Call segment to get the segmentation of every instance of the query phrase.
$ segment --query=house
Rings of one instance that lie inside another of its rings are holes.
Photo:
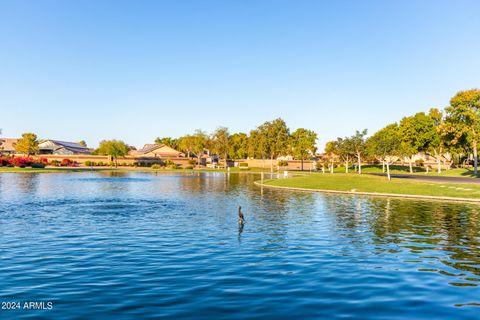
[[[18,140],[19,139],[13,138],[0,138],[0,153],[7,154],[15,154],[15,146]]]
[[[91,154],[91,149],[78,143],[61,141],[55,140],[44,140],[38,144],[39,149],[39,154],[44,154],[65,155],[72,155]]]
[[[132,150],[129,154],[133,156],[140,157],[144,157],[167,158],[173,158],[184,157],[184,154],[164,144],[145,144],[143,148],[138,150]]]

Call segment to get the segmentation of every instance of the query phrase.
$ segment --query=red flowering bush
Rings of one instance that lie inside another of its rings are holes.
[[[24,167],[31,166],[36,161],[29,157],[15,157],[13,158],[12,158],[10,163],[17,167],[26,168]]]
[[[66,167],[73,166],[74,166],[75,163],[73,163],[75,162],[69,159],[63,159],[60,164],[60,166]]]
[[[0,166],[7,166],[11,165],[11,159],[13,158],[5,157],[0,157]]]

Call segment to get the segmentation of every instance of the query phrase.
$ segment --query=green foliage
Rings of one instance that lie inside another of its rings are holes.
[[[97,148],[97,153],[101,155],[106,155],[111,156],[114,160],[115,166],[117,166],[117,160],[119,157],[123,157],[127,155],[130,149],[128,145],[124,142],[120,140],[103,140],[104,141],[101,141],[98,150]]]
[[[367,140],[366,145],[366,149],[370,155],[380,159],[381,160],[390,162],[398,156],[401,155],[401,138],[399,134],[399,128],[397,123],[393,123],[376,132],[376,133]]]
[[[258,128],[263,144],[262,146],[266,154],[269,155],[270,159],[273,159],[279,156],[287,155],[288,151],[289,143],[289,130],[284,120],[279,118],[272,121],[266,122],[260,126]]]
[[[212,151],[220,156],[222,156],[225,160],[228,158],[228,154],[230,149],[230,134],[228,128],[224,127],[218,127],[212,135]]]
[[[232,159],[243,159],[247,158],[248,154],[248,150],[249,140],[248,136],[244,133],[236,133],[232,135],[231,134],[229,147],[228,152],[228,157]]]
[[[15,149],[17,153],[29,155],[34,154],[39,151],[38,150],[38,142],[37,137],[35,134],[31,133],[24,133],[23,135],[22,133],[22,138],[18,140],[15,146]]]
[[[462,146],[466,149],[472,150],[474,154],[474,159],[475,173],[477,173],[477,148],[480,141],[480,89],[473,89],[459,92],[450,100],[450,106],[445,108],[446,114],[445,124],[444,126],[445,134],[449,139],[451,145],[457,147]]]
[[[151,169],[157,170],[161,168],[162,167],[158,164],[153,164],[152,166],[151,164]]]
[[[278,166],[283,167],[289,166],[288,165],[288,161],[286,160],[279,160],[278,162]]]
[[[317,135],[314,131],[303,128],[299,128],[291,134],[290,144],[293,152],[293,156],[297,159],[304,160],[310,155],[314,155],[316,152],[316,145]]]
[[[162,138],[158,137],[155,139],[155,143],[158,144],[163,144],[168,146],[174,149],[179,149],[179,145],[180,141],[181,140],[169,137],[166,137]]]
[[[437,135],[434,119],[421,112],[409,117],[404,117],[401,121],[399,127],[399,134],[401,138],[401,148],[405,156],[410,157],[421,152],[426,152],[429,148],[436,143]]]

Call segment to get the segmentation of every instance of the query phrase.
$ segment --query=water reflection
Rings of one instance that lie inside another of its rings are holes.
[[[346,318],[392,318],[403,312],[410,318],[470,318],[478,313],[480,274],[480,236],[479,207],[465,204],[295,192],[259,188],[252,183],[261,177],[255,174],[193,173],[161,173],[94,172],[88,173],[27,175],[19,174],[0,175],[0,249],[2,253],[0,271],[6,280],[0,288],[0,298],[19,292],[18,299],[42,296],[61,298],[57,311],[72,310],[77,318],[87,317],[88,306],[106,314],[112,310],[139,310],[152,301],[141,315],[150,318],[212,316],[211,311],[222,304],[228,314],[240,314],[244,317],[284,317],[292,312],[300,317],[320,318],[335,315]],[[246,224],[238,224],[238,205],[246,217]],[[256,299],[246,299],[245,293],[256,295]]]
[[[436,260],[451,268],[434,268],[428,269],[420,268],[424,271],[438,272],[450,276],[456,276],[460,277],[451,284],[456,285],[463,285],[478,286],[480,278],[480,248],[479,243],[480,233],[479,211],[477,206],[436,202],[403,200],[398,199],[342,197],[325,196],[325,204],[335,220],[336,230],[340,235],[354,237],[353,234],[360,232],[364,233],[362,241],[368,240],[375,245],[375,252],[380,253],[385,251],[394,252],[405,249],[417,258],[408,257],[414,262]]]

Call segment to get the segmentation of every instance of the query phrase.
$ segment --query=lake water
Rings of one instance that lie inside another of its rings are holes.
[[[259,318],[291,319],[295,318],[426,319],[471,319],[480,317],[480,206],[435,202],[291,192],[261,189],[252,183],[260,177],[250,174],[199,173],[194,174],[96,173],[20,174],[0,174],[0,301],[22,303],[19,310],[0,310],[0,319],[37,318],[73,319],[80,318],[113,319],[163,318],[230,319]],[[25,302],[44,302],[46,310],[32,310],[23,307]],[[237,205],[243,206],[246,222],[242,229],[237,222]]]

